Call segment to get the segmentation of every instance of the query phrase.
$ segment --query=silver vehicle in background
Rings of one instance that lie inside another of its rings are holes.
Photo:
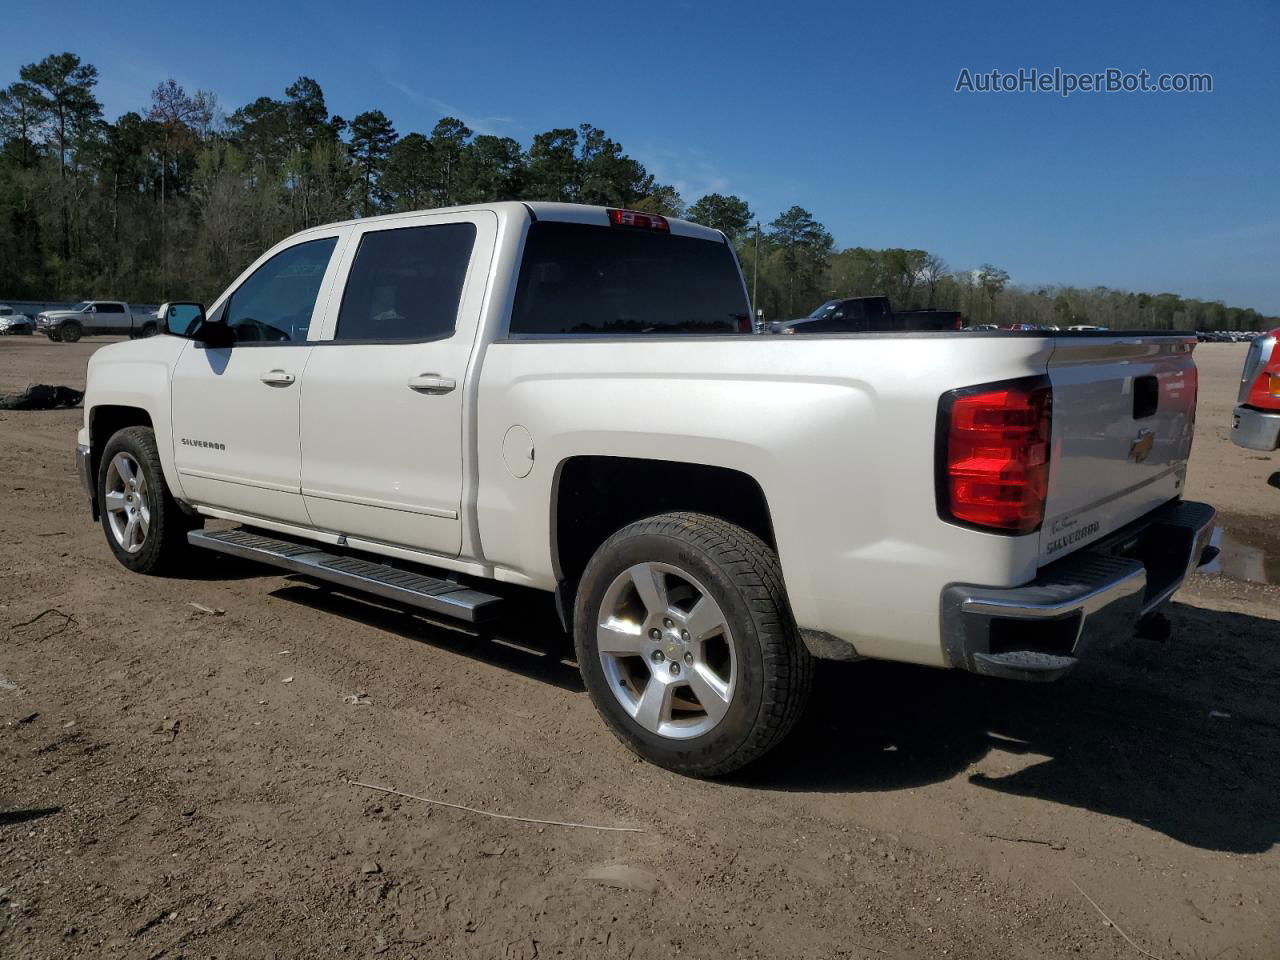
[[[31,318],[15,310],[11,305],[0,304],[0,335],[30,334],[34,333],[34,324]]]
[[[155,313],[145,312],[134,313],[126,302],[101,300],[81,302],[68,309],[43,311],[35,318],[35,330],[54,341],[77,342],[82,336],[105,335],[127,335],[131,337],[149,337],[160,331]]]

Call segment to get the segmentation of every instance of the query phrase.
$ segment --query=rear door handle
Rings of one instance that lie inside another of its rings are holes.
[[[263,383],[275,386],[288,386],[295,382],[295,376],[292,374],[280,369],[274,369],[260,374],[260,379]]]
[[[435,374],[425,374],[409,378],[408,387],[417,392],[435,395],[446,394],[456,389],[456,381],[452,378],[442,377]]]

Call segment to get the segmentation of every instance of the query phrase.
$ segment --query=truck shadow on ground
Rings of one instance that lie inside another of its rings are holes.
[[[830,664],[819,670],[813,706],[789,742],[737,781],[756,789],[824,791],[895,791],[964,776],[973,787],[1077,807],[1132,821],[1199,848],[1240,853],[1264,852],[1280,841],[1280,638],[1276,621],[1175,604],[1170,612],[1177,634],[1167,645],[1136,641],[1106,652],[1059,683],[1044,685],[991,680],[962,673],[884,663]],[[996,751],[1020,755],[1011,774],[991,775],[970,770]]]
[[[476,661],[519,673],[574,693],[583,693],[584,689],[578,669],[570,659],[572,651],[568,643],[528,641],[522,638],[563,637],[553,612],[546,603],[522,605],[509,617],[511,629],[499,629],[495,635],[479,635],[459,625],[434,621],[416,613],[384,605],[369,597],[345,593],[331,586],[319,586],[300,578],[287,586],[272,592],[272,596],[382,630],[419,643],[424,643]]]

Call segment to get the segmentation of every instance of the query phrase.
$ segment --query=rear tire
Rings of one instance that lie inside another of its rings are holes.
[[[801,715],[811,689],[813,660],[800,639],[788,606],[777,556],[759,537],[722,519],[697,513],[668,513],[633,523],[611,536],[590,559],[579,585],[575,614],[575,649],[585,685],[601,717],[624,744],[646,760],[686,776],[711,777],[732,773],[767,753],[785,737]]]
[[[78,342],[81,338],[82,334],[82,330],[78,324],[74,323],[65,323],[61,329],[60,334],[60,339],[65,342],[72,343]]]
[[[137,338],[149,338],[157,334],[157,326],[152,323],[148,323],[139,330],[136,335]]]
[[[184,513],[170,494],[163,473],[153,431],[149,427],[133,426],[116,432],[103,448],[96,481],[101,523],[109,546],[118,561],[132,571],[145,574],[163,574],[176,570],[187,551],[186,534],[197,521]]]

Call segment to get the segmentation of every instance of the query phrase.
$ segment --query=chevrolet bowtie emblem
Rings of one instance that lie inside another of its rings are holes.
[[[1140,431],[1138,435],[1131,444],[1128,456],[1137,463],[1142,463],[1149,457],[1154,443],[1154,433],[1150,430],[1145,429]]]

